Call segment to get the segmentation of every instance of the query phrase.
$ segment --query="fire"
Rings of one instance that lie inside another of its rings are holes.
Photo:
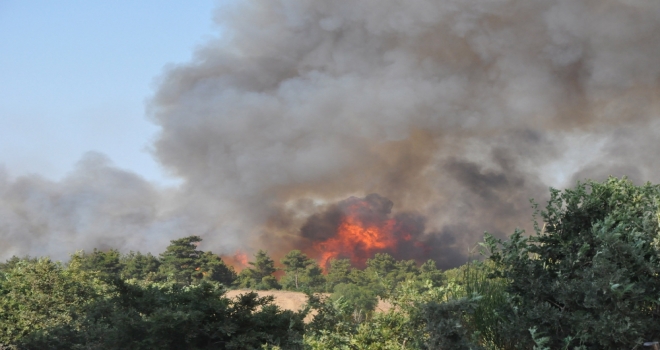
[[[238,250],[232,255],[226,255],[222,256],[222,260],[228,265],[233,267],[238,272],[248,267],[248,256],[244,251]]]
[[[413,260],[420,264],[430,258],[435,260],[440,247],[443,242],[434,235],[426,235],[425,216],[407,210],[392,213],[393,202],[377,194],[370,194],[363,198],[350,197],[328,206],[322,211],[310,215],[300,229],[301,238],[296,245],[287,247],[301,250],[308,256],[314,259],[323,270],[328,272],[331,259],[349,259],[354,267],[364,268],[367,261],[377,253],[388,253],[398,260]],[[232,255],[222,256],[223,261],[234,268],[238,272],[250,267],[248,256],[245,252],[238,250]],[[277,265],[284,253],[283,249],[275,249],[274,258]],[[276,278],[284,273],[282,269],[275,273]]]
[[[243,266],[247,266],[248,264],[248,258],[247,254],[241,251],[237,251],[235,255],[234,256],[236,262]]]
[[[318,254],[319,265],[326,270],[329,260],[337,258],[349,258],[353,264],[359,266],[364,265],[365,261],[377,252],[394,250],[397,244],[397,240],[394,234],[395,220],[384,218],[376,214],[367,201],[355,200],[343,210],[344,214],[338,227],[335,235],[323,241],[314,243],[313,248]]]
[[[399,211],[392,214],[393,202],[377,194],[369,194],[363,198],[351,197],[328,206],[322,211],[310,215],[300,229],[301,240],[297,247],[316,260],[322,269],[327,273],[331,259],[349,259],[354,267],[363,268],[368,260],[378,253],[388,253],[398,260],[413,260],[420,264],[429,259],[436,260],[440,258],[438,254],[444,242],[438,238],[438,234],[433,232],[426,234],[426,217],[413,211]]]

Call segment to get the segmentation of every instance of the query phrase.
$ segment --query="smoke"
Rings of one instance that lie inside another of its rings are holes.
[[[215,17],[226,33],[197,50],[193,61],[168,68],[161,78],[149,106],[149,117],[162,128],[153,153],[166,169],[183,180],[181,188],[164,192],[138,177],[104,165],[96,178],[79,169],[59,184],[30,178],[2,182],[2,238],[7,244],[0,255],[49,252],[106,244],[152,251],[167,237],[195,234],[203,236],[206,249],[232,254],[238,249],[252,251],[260,247],[279,254],[309,238],[310,219],[319,217],[318,235],[326,230],[320,222],[332,222],[332,206],[349,197],[376,193],[392,202],[391,215],[413,213],[423,220],[424,233],[445,267],[461,263],[485,230],[504,237],[516,227],[530,228],[530,196],[542,202],[549,186],[570,186],[579,179],[628,174],[635,182],[659,181],[659,163],[653,151],[660,148],[660,40],[660,3],[641,0],[409,0],[322,1],[302,0],[251,0],[219,7]],[[83,201],[90,187],[95,201],[91,208]],[[55,198],[71,198],[67,206]]]
[[[5,171],[0,178],[0,241],[4,242],[0,249],[0,253],[7,258],[13,255],[47,255],[64,258],[78,249],[91,249],[95,247],[101,249],[118,248],[124,250],[140,248],[163,248],[168,244],[166,237],[172,237],[176,222],[163,219],[162,209],[167,201],[167,192],[161,192],[139,176],[113,167],[105,156],[88,152],[68,176],[60,182],[52,182],[36,176],[23,177],[10,182]]]

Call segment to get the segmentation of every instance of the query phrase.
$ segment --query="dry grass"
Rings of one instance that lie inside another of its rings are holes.
[[[269,295],[274,296],[274,303],[283,309],[287,310],[298,311],[303,308],[307,300],[305,293],[290,291],[270,290],[268,291],[254,291],[261,297]],[[376,310],[378,312],[386,312],[391,308],[391,304],[386,301],[379,300]],[[242,289],[244,290],[231,290],[227,292],[227,297],[232,298],[245,293],[250,292],[250,290]]]

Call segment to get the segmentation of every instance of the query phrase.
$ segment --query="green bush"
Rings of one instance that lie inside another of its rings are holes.
[[[101,272],[81,268],[84,257],[77,253],[67,266],[46,259],[13,261],[12,266],[0,273],[0,347],[11,346],[23,349],[260,349],[264,346],[279,346],[285,349],[298,349],[302,347],[305,312],[284,311],[273,305],[273,297],[260,297],[255,293],[247,293],[232,300],[225,297],[225,289],[217,282],[203,280],[192,285],[184,285],[175,281],[157,282],[100,278]]]
[[[487,349],[507,349],[512,348],[511,339],[503,337],[503,329],[509,325],[509,320],[503,316],[510,314],[511,307],[506,289],[508,285],[506,279],[494,277],[498,272],[494,263],[490,261],[471,261],[466,264],[454,269],[445,271],[444,275],[447,283],[441,289],[445,290],[445,300],[435,300],[425,306],[432,304],[431,312],[442,312],[451,314],[454,319],[459,319],[465,339]]]
[[[353,316],[356,322],[360,322],[372,314],[378,302],[378,298],[370,289],[353,284],[342,284],[335,285],[334,292],[331,297],[332,300],[343,300],[352,310]]]
[[[500,276],[508,281],[509,308],[501,311],[511,326],[500,330],[502,337],[518,340],[515,348],[528,349],[535,345],[535,339],[545,338],[547,348],[618,349],[639,347],[645,341],[660,339],[660,243],[659,217],[660,186],[653,185],[636,186],[626,179],[611,178],[603,183],[587,182],[565,191],[551,190],[551,198],[544,210],[539,212],[544,224],[535,223],[535,234],[527,238],[518,230],[505,242],[486,235],[486,245],[490,252],[490,258],[500,271]]]
[[[29,335],[67,324],[77,327],[77,316],[84,311],[86,307],[110,292],[108,286],[99,279],[99,273],[86,271],[82,267],[82,254],[74,254],[67,269],[60,263],[54,262],[47,258],[20,260],[13,259],[11,266],[0,273],[0,346],[12,344]]]

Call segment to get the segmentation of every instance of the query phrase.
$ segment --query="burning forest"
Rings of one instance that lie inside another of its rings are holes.
[[[660,184],[660,0],[247,0],[220,1],[212,17],[219,30],[196,48],[189,61],[169,64],[155,80],[153,94],[146,99],[145,117],[158,129],[146,148],[175,184],[163,186],[118,165],[102,153],[88,152],[65,177],[54,180],[38,175],[14,176],[0,164],[0,261],[0,305],[0,348],[24,348],[303,349],[355,348],[459,349],[624,349],[659,346],[660,248],[658,241]],[[231,300],[225,297],[226,289],[309,291],[309,303],[299,313],[273,306],[271,298],[247,292]],[[469,261],[479,242],[492,254],[489,264]],[[378,300],[389,298],[395,307],[381,317],[374,314]],[[33,127],[52,133],[56,123]],[[310,293],[333,293],[325,302]],[[311,322],[303,321],[311,309],[316,314]]]
[[[354,267],[364,268],[366,260],[373,257],[377,253],[386,253],[398,260],[415,260],[418,264],[430,260],[438,260],[440,246],[435,233],[426,233],[425,228],[425,220],[422,215],[409,212],[392,213],[393,202],[377,194],[370,194],[363,198],[351,197],[328,206],[324,211],[310,215],[300,229],[298,238],[291,244],[290,249],[298,249],[316,261],[325,272],[331,259],[348,259]],[[224,255],[222,260],[239,271],[249,266],[247,253],[238,251],[233,254]],[[276,249],[276,261],[280,258]]]
[[[434,256],[432,244],[424,234],[425,225],[423,217],[405,212],[391,217],[393,202],[376,194],[371,194],[363,198],[351,197],[332,206],[324,212],[312,215],[301,228],[302,243],[300,248],[310,256],[316,258],[322,268],[327,268],[330,259],[347,258],[357,267],[364,268],[365,261],[376,253],[388,253],[398,259],[412,259],[422,262]]]

